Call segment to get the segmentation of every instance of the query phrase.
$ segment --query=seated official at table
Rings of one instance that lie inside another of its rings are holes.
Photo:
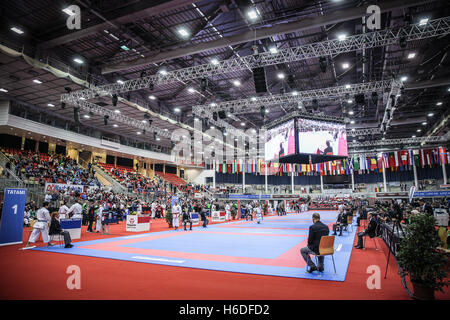
[[[70,233],[67,231],[65,231],[61,228],[59,220],[59,213],[54,211],[51,215],[51,222],[49,231],[49,235],[54,235],[59,234],[64,236],[65,248],[72,248]]]
[[[307,264],[309,268],[308,273],[310,273],[317,270],[321,272],[324,270],[324,257],[318,257],[318,267],[313,263],[310,257],[310,253],[319,254],[319,248],[321,237],[329,235],[329,229],[327,225],[323,224],[320,220],[320,213],[313,213],[312,217],[313,223],[309,229],[308,242],[307,247],[302,248],[300,251],[303,258]]]
[[[371,238],[375,237],[376,233],[377,223],[376,218],[374,213],[370,212],[368,215],[369,223],[368,227],[365,230],[358,233],[358,241],[356,246],[354,247],[357,249],[363,249],[363,236],[367,235]]]
[[[365,206],[360,206],[358,212],[359,210],[359,216],[357,218],[357,225],[359,228],[360,224],[360,220],[363,219],[363,220],[367,218],[367,211]]]

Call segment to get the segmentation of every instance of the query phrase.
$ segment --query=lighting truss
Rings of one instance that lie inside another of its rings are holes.
[[[164,75],[160,73],[136,79],[128,80],[122,84],[116,83],[81,90],[62,95],[62,101],[66,101],[69,97],[90,99],[98,95],[109,95],[148,88],[150,85],[165,84],[224,74],[241,70],[292,62],[311,58],[332,55],[364,49],[398,44],[400,37],[410,41],[445,35],[450,33],[450,16],[430,21],[425,25],[415,24],[371,32],[347,37],[344,41],[336,39],[319,42],[286,49],[281,49],[275,54],[268,52],[220,61],[216,64],[209,63],[176,70],[168,72]]]
[[[380,126],[380,131],[383,131],[383,126],[385,126],[387,131],[393,118],[394,113],[397,108],[397,103],[399,95],[401,91],[400,89],[402,85],[401,82],[395,81],[397,82],[394,82],[389,93],[389,95],[385,95],[384,98],[386,106],[384,114],[383,119]]]
[[[102,107],[98,105],[87,101],[82,100],[74,102],[74,101],[67,102],[74,105],[82,110],[96,114],[102,116],[108,115],[110,120],[116,121],[138,129],[145,130],[149,132],[156,132],[160,136],[170,139],[171,137],[171,133],[155,126],[144,123],[140,120],[135,119],[124,115],[115,113],[114,111]]]
[[[367,92],[379,91],[383,92],[399,81],[396,80],[385,80],[381,81],[371,82],[318,89],[297,92],[296,95],[289,93],[264,96],[260,97],[221,102],[216,104],[215,106],[205,105],[192,106],[192,112],[200,116],[209,112],[226,111],[230,113],[237,114],[248,113],[258,111],[261,106],[270,106],[282,104],[307,101],[315,99],[332,99],[344,96],[347,94],[352,95]]]
[[[347,128],[347,136],[358,136],[376,134],[380,134],[381,132],[379,128],[378,128],[358,129],[353,131],[352,130]]]
[[[423,142],[430,143],[443,143],[449,140],[449,136],[431,136],[429,137],[417,137],[413,138],[393,139],[388,139],[382,140],[380,139],[372,141],[356,142],[349,142],[348,145],[349,148],[368,147],[374,146],[395,145],[419,144]]]

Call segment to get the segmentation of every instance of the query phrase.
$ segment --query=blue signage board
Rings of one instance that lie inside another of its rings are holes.
[[[271,199],[271,195],[252,195],[234,194],[230,194],[229,197],[229,199],[233,199],[250,200],[268,199]]]
[[[450,197],[450,190],[446,190],[444,191],[418,191],[414,192],[414,198],[427,197]]]
[[[4,192],[4,202],[0,226],[0,246],[22,243],[23,235],[24,215],[26,198],[27,190],[18,188],[6,188]]]

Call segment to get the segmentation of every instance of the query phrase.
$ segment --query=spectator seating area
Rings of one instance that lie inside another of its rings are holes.
[[[27,184],[38,184],[43,186],[46,182],[55,183],[70,183],[79,185],[98,186],[102,185],[95,177],[95,175],[82,167],[74,160],[67,156],[58,154],[49,154],[9,148],[2,148],[2,152],[9,160],[9,167],[15,174]]]
[[[130,167],[104,163],[99,162],[98,165],[114,179],[130,191],[141,193],[146,193],[152,191],[161,190],[161,186],[159,182],[150,178],[144,176]]]
[[[160,177],[173,185],[177,186],[184,185],[182,186],[186,185],[186,181],[179,177],[175,174],[156,171],[155,173]]]

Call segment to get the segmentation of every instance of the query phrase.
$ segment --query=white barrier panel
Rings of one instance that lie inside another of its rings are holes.
[[[225,215],[226,215],[225,211],[212,211],[211,215],[213,223],[214,222],[221,222],[225,221]]]
[[[69,191],[75,190],[79,192],[79,193],[83,193],[84,190],[84,186],[82,185],[63,184],[57,183],[46,183],[45,186],[45,192],[49,192],[59,191],[64,190],[62,191],[71,190]]]

